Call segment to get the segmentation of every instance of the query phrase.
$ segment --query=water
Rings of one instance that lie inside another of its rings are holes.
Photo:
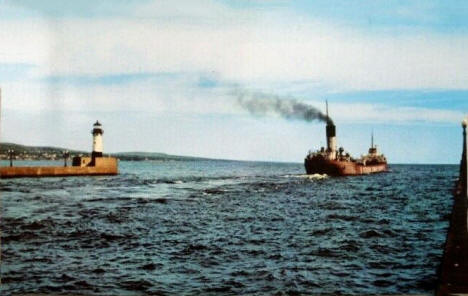
[[[26,292],[139,295],[202,295],[324,294],[365,294],[430,293],[434,287],[437,268],[440,262],[452,203],[451,189],[458,172],[458,166],[422,165],[391,165],[389,173],[367,176],[320,179],[303,175],[303,165],[296,164],[214,161],[171,161],[167,162],[120,162],[121,175],[101,177],[34,178],[1,180],[2,227],[2,295]]]

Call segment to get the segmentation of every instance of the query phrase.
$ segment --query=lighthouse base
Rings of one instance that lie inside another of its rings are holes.
[[[91,155],[92,158],[99,157],[103,157],[103,153],[101,152],[99,152],[93,151]]]

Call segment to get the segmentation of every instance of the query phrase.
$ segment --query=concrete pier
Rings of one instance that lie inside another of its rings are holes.
[[[36,167],[0,167],[0,178],[38,177],[50,177],[73,176],[102,175],[114,175],[118,174],[118,162],[116,158],[110,157],[95,157],[89,165],[86,161],[82,167],[79,162],[77,166],[65,167],[50,166]]]
[[[439,281],[435,295],[460,295],[464,294],[468,295],[468,224],[467,220],[468,214],[468,149],[466,135],[467,121],[466,119],[462,122],[463,132],[463,150],[460,168],[460,176],[454,191],[454,201],[449,229],[447,235],[443,258],[439,272]]]

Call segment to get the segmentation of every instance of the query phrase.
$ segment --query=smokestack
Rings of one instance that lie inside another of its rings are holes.
[[[332,120],[329,119],[328,108],[328,101],[326,101],[326,113],[327,121],[326,130],[327,146],[327,150],[329,158],[330,159],[336,159],[336,150],[337,152],[336,143],[336,128]]]

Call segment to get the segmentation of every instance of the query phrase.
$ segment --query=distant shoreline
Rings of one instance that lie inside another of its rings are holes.
[[[7,161],[9,160],[8,150],[14,150],[15,154],[13,160],[16,161],[64,161],[63,152],[68,151],[71,157],[82,155],[82,156],[89,155],[89,152],[58,147],[38,146],[31,146],[13,143],[0,143],[0,160]],[[260,160],[244,160],[226,159],[202,157],[173,155],[164,153],[152,152],[117,152],[117,153],[104,154],[125,161],[206,161],[210,160],[240,162],[256,162],[273,163],[296,164],[302,164],[302,162],[270,161]],[[458,163],[389,163],[389,165],[458,165]]]
[[[67,150],[70,154],[70,158],[77,156],[82,156],[89,155],[89,152],[58,147],[38,146],[30,146],[12,143],[0,143],[0,160],[9,160],[10,158],[8,153],[9,149],[14,151],[13,160],[19,160],[42,161],[46,160],[55,161],[64,160],[63,153]],[[118,153],[110,153],[105,155],[107,155],[115,157],[121,160],[135,161],[156,160],[209,160],[209,158],[196,157],[171,155],[163,153],[132,152],[131,152],[122,152]]]

